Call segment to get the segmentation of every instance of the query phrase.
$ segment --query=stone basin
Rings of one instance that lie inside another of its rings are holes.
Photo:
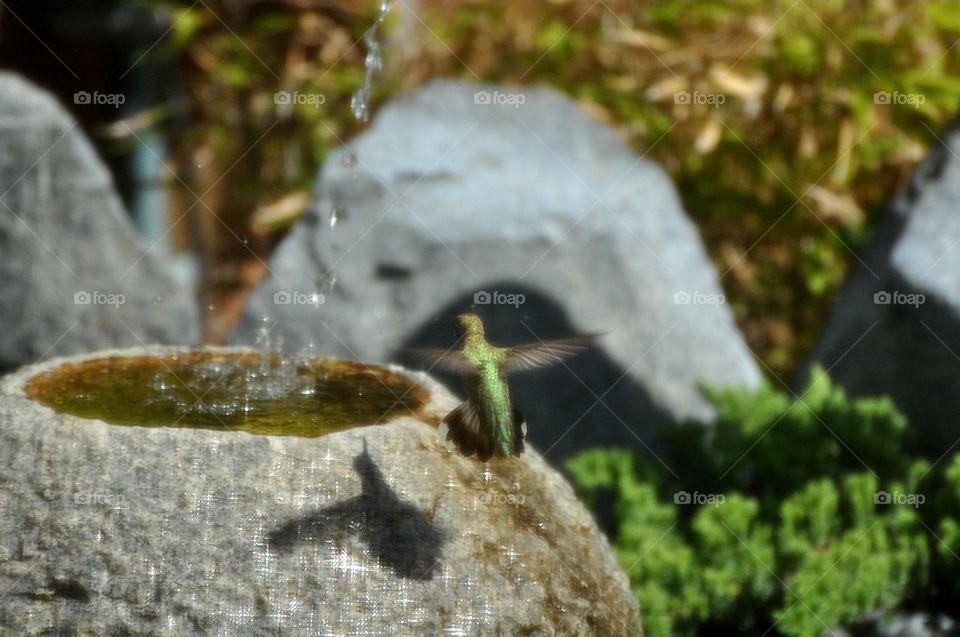
[[[282,634],[286,635],[477,634],[641,635],[638,606],[606,540],[567,482],[531,448],[520,458],[479,463],[447,449],[436,424],[458,401],[428,375],[401,369],[318,359],[263,359],[242,348],[192,349],[159,348],[106,351],[54,360],[22,369],[0,380],[0,492],[0,634]]]

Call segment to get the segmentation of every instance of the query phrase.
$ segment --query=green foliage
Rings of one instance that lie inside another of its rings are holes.
[[[776,506],[788,495],[799,489],[814,475],[837,481],[852,471],[873,471],[882,476],[902,476],[908,463],[902,452],[907,422],[887,398],[848,401],[841,389],[834,387],[822,371],[814,370],[807,391],[794,401],[766,384],[753,393],[706,391],[718,408],[717,426],[712,427],[690,424],[668,433],[672,466],[678,466],[694,489],[754,492],[763,492],[765,507]]]
[[[612,500],[613,547],[641,604],[645,629],[650,636],[715,633],[814,636],[870,613],[906,606],[944,612],[960,595],[960,456],[938,462],[910,458],[906,421],[888,399],[850,399],[817,369],[805,393],[793,399],[766,386],[754,391],[709,392],[719,414],[715,426],[688,424],[664,439],[661,460],[621,450],[591,450],[580,454],[566,465],[583,497],[595,506]]]

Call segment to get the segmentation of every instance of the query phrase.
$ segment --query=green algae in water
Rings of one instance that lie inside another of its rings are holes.
[[[382,424],[398,416],[418,414],[428,401],[427,390],[403,376],[382,368],[345,361],[295,357],[291,355],[229,354],[197,351],[159,356],[111,357],[66,364],[31,379],[25,391],[29,397],[61,413],[128,426],[159,426],[241,431],[253,434],[315,437],[359,426]]]

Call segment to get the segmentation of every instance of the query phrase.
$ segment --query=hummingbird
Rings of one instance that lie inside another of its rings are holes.
[[[447,429],[446,440],[453,442],[463,456],[470,456],[476,453],[479,460],[485,462],[495,455],[502,457],[518,456],[522,453],[527,429],[523,417],[511,401],[506,376],[510,372],[540,368],[559,362],[582,351],[596,338],[594,334],[508,347],[496,347],[486,340],[482,321],[477,314],[465,313],[457,316],[454,323],[459,340],[464,343],[461,350],[417,350],[418,354],[438,367],[461,374],[468,398],[442,419]]]

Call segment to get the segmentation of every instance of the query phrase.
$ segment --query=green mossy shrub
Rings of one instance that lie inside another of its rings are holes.
[[[669,433],[657,455],[619,450],[589,450],[577,456],[566,465],[583,497],[595,507],[612,502],[610,539],[640,603],[645,630],[649,636],[719,634],[814,636],[877,611],[918,610],[948,613],[960,595],[960,456],[931,460],[912,456],[906,421],[888,398],[851,400],[819,370],[805,393],[794,398],[765,385],[756,391],[711,392],[719,416],[714,426],[689,424]]]

